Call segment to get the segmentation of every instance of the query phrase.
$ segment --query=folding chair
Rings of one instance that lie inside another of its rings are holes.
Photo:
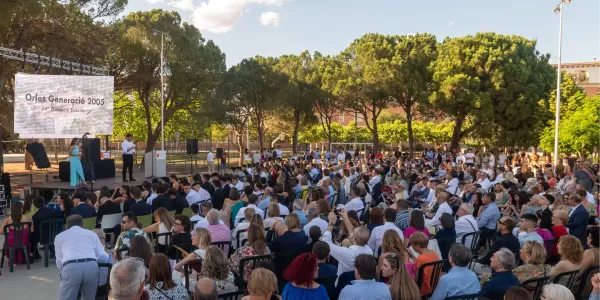
[[[122,218],[123,213],[118,213],[116,214],[105,215],[102,217],[101,224],[101,229],[107,234],[105,235],[110,235],[110,245],[114,244],[115,237],[115,233],[113,232],[106,232],[107,228],[109,230],[113,230],[116,226],[121,224]]]
[[[30,269],[30,264],[29,259],[30,255],[29,250],[29,241],[31,234],[32,222],[20,222],[18,223],[7,224],[4,228],[4,232],[5,240],[4,245],[2,251],[2,257],[0,261],[0,270],[3,266],[4,261],[7,251],[9,254],[9,269],[11,273],[14,271],[13,268],[17,250],[22,250],[27,265],[27,269]],[[10,228],[12,228],[13,240],[13,245],[11,246],[8,245],[8,238]],[[27,231],[26,238],[24,238],[25,233]]]
[[[244,278],[245,269],[246,265],[250,264],[252,270],[256,269],[256,265],[260,262],[265,260],[272,261],[272,256],[269,254],[265,255],[260,255],[242,258],[239,262],[237,273],[237,275],[235,271],[234,273],[236,284],[240,290],[246,290],[247,282]]]
[[[555,283],[563,285],[567,287],[568,289],[572,289],[577,279],[579,272],[579,270],[574,270],[576,271],[565,272],[558,274],[554,279],[552,283]]]
[[[439,260],[441,261],[432,262],[421,265],[417,271],[417,285],[419,288],[422,286],[424,273],[425,268],[432,268],[429,284],[431,291],[434,291],[438,283],[441,276],[443,266],[447,260]],[[430,297],[432,293],[425,295],[426,298]]]
[[[55,218],[53,219],[49,219],[41,222],[40,225],[39,231],[40,236],[39,243],[44,246],[44,266],[47,268],[49,264],[49,257],[50,247],[54,245],[55,238],[59,233],[63,231],[64,225],[64,218]]]
[[[213,245],[219,248],[224,252],[227,257],[231,249],[232,244],[231,241],[220,241],[218,242],[212,242],[211,245]]]
[[[586,290],[586,287],[591,289],[591,277],[599,271],[600,267],[598,266],[590,266],[582,275],[580,278],[579,283],[579,287],[578,285],[577,290],[574,294],[575,298],[581,300],[590,298],[589,297],[589,295],[591,290]]]
[[[530,279],[524,282],[523,282],[522,286],[529,291],[532,291],[532,299],[535,300],[539,300],[541,295],[543,291],[543,286],[547,284],[549,282],[550,278],[551,277],[545,276],[547,277],[536,278]],[[528,287],[533,286],[533,290],[532,290]]]

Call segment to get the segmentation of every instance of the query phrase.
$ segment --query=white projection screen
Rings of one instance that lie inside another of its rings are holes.
[[[39,75],[20,73],[15,74],[14,122],[14,132],[19,134],[21,138],[33,137],[48,138],[56,138],[80,136],[86,132],[96,135],[112,135],[113,127],[113,110],[114,80],[113,76],[61,75]]]

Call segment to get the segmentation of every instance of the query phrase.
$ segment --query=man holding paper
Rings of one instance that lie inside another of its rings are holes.
[[[135,152],[135,145],[132,141],[132,135],[127,133],[126,139],[122,144],[123,169],[122,170],[123,182],[127,182],[126,175],[127,169],[129,172],[129,181],[135,181],[132,175],[133,163],[133,156]]]

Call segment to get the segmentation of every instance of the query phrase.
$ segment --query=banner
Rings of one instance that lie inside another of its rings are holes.
[[[97,135],[112,135],[113,127],[113,110],[114,80],[113,76],[61,75],[39,75],[20,73],[15,74],[14,122],[14,132],[19,133],[21,137],[51,137],[80,136],[86,132]]]

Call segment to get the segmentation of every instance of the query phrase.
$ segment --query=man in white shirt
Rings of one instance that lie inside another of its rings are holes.
[[[351,200],[347,203],[344,206],[344,207],[347,213],[348,212],[352,210],[356,211],[357,213],[362,212],[359,214],[359,218],[362,218],[362,214],[364,213],[364,208],[365,208],[364,204],[359,195],[360,195],[361,191],[360,187],[356,186],[351,189],[352,190],[350,194]]]
[[[184,193],[186,193],[186,199],[189,205],[190,206],[196,203],[198,203],[202,201],[202,200],[199,194],[194,190],[189,182],[186,182],[183,187]]]
[[[240,219],[244,217],[244,213],[246,209],[251,208],[253,208],[256,214],[260,215],[258,216],[263,216],[265,215],[263,210],[257,207],[256,204],[258,201],[258,196],[253,194],[252,194],[248,196],[248,205],[249,206],[240,208],[235,218],[234,222],[234,226],[236,226],[240,223]]]
[[[277,157],[275,158],[281,160],[282,158],[282,153],[281,146],[277,146],[279,147],[275,150]]]
[[[464,155],[465,157],[465,164],[472,166],[474,163],[474,158],[475,156],[472,150],[473,149],[468,149],[468,152]]]
[[[489,190],[492,186],[492,184],[490,180],[488,178],[488,174],[485,172],[482,171],[478,172],[478,174],[479,179],[477,181],[485,191],[489,191]]]
[[[366,245],[370,237],[370,232],[364,225],[354,229],[354,238],[350,247],[344,247],[336,245],[332,241],[332,234],[333,226],[337,221],[337,216],[331,211],[328,216],[329,225],[323,234],[321,240],[328,243],[330,247],[330,256],[335,258],[338,262],[338,266],[337,275],[354,270],[354,262],[356,257],[361,254],[366,254],[373,255],[373,250]]]
[[[425,215],[429,218],[426,218],[426,224],[430,226],[438,226],[441,228],[440,216],[441,217],[443,213],[447,213],[451,215],[453,214],[452,209],[447,202],[449,198],[449,194],[445,191],[440,191],[437,196],[437,202],[439,206],[435,214],[432,217],[430,213]]]
[[[580,196],[582,199],[584,198],[591,204],[595,206],[596,205],[596,201],[594,200],[594,196],[586,190],[584,186],[580,184],[577,184],[576,187],[576,191]],[[585,191],[585,196],[584,194]]]
[[[457,212],[458,219],[455,223],[456,239],[456,243],[462,243],[462,239],[464,235],[474,232],[478,231],[478,224],[472,214],[474,210],[472,204],[466,203],[462,203]],[[473,235],[469,235],[465,240],[465,246],[470,248],[472,243]]]
[[[491,167],[490,169],[490,165],[486,164],[483,164],[483,167],[481,171],[485,172],[488,176],[488,178],[493,178],[494,172],[494,171]]]
[[[458,195],[460,191],[459,190],[459,184],[458,175],[456,171],[452,170],[448,173],[447,179],[450,181],[448,181],[446,191],[451,195]]]
[[[121,148],[122,152],[123,165],[122,174],[123,182],[127,182],[126,175],[128,169],[129,175],[129,181],[135,181],[132,175],[133,169],[133,156],[135,152],[135,145],[132,141],[132,137],[131,133],[126,135],[126,140],[122,142]]]
[[[261,159],[261,155],[258,151],[253,154],[252,159],[255,164],[260,163]]]
[[[243,184],[239,179],[238,175],[234,175],[236,174],[232,175],[232,184],[229,186],[234,187],[236,187],[240,193],[240,194],[242,193],[244,189],[244,185]]]
[[[381,182],[381,177],[378,169],[375,168],[371,170],[371,173],[372,177],[369,181],[369,187],[371,191],[372,191],[376,184]]]
[[[309,231],[311,227],[316,226],[320,228],[322,234],[326,231],[328,225],[327,221],[324,220],[320,218],[318,212],[316,208],[309,208],[307,211],[307,217],[309,221],[304,227],[303,229],[307,237],[310,237]],[[307,240],[307,244],[311,242],[310,238],[308,239]]]
[[[505,171],[504,167],[497,167],[496,170],[496,174],[497,174],[492,184],[502,183],[504,180],[504,175]]]
[[[199,195],[201,203],[211,198],[211,196],[209,192],[203,188],[202,187],[200,183],[197,182],[192,185],[192,189]]]
[[[207,154],[207,159],[208,171],[209,173],[213,173],[214,171],[214,154],[210,149],[209,152]]]
[[[507,155],[503,152],[505,151],[501,151],[498,156],[499,166],[500,167],[504,167],[505,161],[506,163]]]
[[[340,151],[337,156],[337,160],[340,161],[344,162],[345,160],[345,152],[341,151]]]
[[[385,232],[389,230],[396,231],[402,241],[404,239],[402,230],[397,227],[394,223],[396,216],[396,210],[391,208],[387,208],[384,212],[385,219],[386,221],[383,225],[375,227],[372,231],[370,238],[368,242],[368,246],[376,253],[377,253],[379,247],[381,246]]]
[[[61,270],[61,279],[59,283],[57,299],[76,299],[79,293],[82,299],[95,299],[98,282],[99,270],[97,261],[108,261],[109,255],[105,250],[97,234],[89,230],[83,229],[83,218],[79,215],[75,214],[70,216],[66,220],[66,225],[68,229],[58,234],[55,239],[54,243],[57,267]]]

